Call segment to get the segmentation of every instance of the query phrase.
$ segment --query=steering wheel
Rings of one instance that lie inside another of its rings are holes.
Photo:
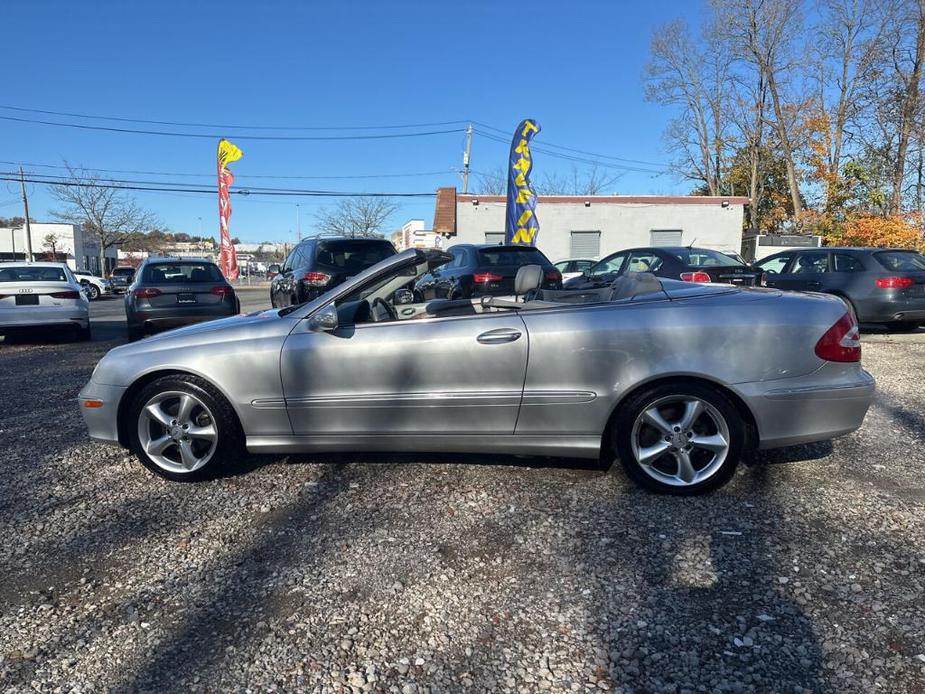
[[[390,321],[397,321],[398,317],[393,307],[387,303],[384,299],[378,297],[373,300],[371,307],[371,317],[373,318],[373,322],[381,322],[379,317],[381,314],[376,310],[380,305]]]

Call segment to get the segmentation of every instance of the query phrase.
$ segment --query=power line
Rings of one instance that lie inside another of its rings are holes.
[[[665,168],[665,164],[601,154],[555,144],[544,140],[541,147],[557,149],[569,152],[591,156],[597,159],[606,159],[634,164],[639,164],[645,166],[651,166],[661,168]],[[509,141],[512,134],[507,131],[476,121],[471,121],[478,126],[505,135]]]
[[[425,127],[436,127],[467,124],[466,120],[461,120],[411,124],[367,126],[273,126],[237,125],[150,120],[122,117],[93,115],[28,108],[4,105],[0,105],[0,109],[21,112],[99,120],[146,124],[206,128],[269,130],[305,130],[309,131],[330,130],[380,130]]]
[[[244,141],[248,140],[279,141],[352,141],[407,138],[438,135],[465,132],[463,128],[426,131],[410,133],[397,133],[362,135],[300,136],[238,134],[234,136],[236,140]],[[0,119],[10,121],[87,130],[149,135],[218,140],[222,135],[218,134],[121,128],[74,123],[67,123],[0,115]]]
[[[236,180],[250,179],[299,180],[344,180],[435,176],[456,173],[454,169],[449,168],[441,171],[401,173],[322,176],[305,176],[285,175],[253,174],[241,173],[236,175]],[[215,173],[166,172],[160,171],[109,169],[82,166],[76,167],[71,167],[64,165],[53,165],[4,160],[0,160],[0,164],[5,164],[38,168],[63,169],[80,169],[94,172],[107,173],[131,174],[163,176],[193,177],[215,179]]]
[[[215,195],[217,191],[213,188],[192,188],[193,184],[188,184],[134,181],[121,181],[108,179],[108,183],[96,181],[91,183],[47,177],[33,178],[42,174],[31,174],[31,178],[19,178],[12,172],[0,172],[0,181],[21,181],[49,185],[68,187],[96,187],[137,191],[192,193]],[[317,190],[254,188],[230,190],[230,194],[243,195],[295,196],[316,197],[396,197],[403,198],[434,197],[436,193],[430,192],[356,192]]]
[[[668,169],[656,170],[604,161],[557,152],[535,144],[531,144],[531,150],[535,152],[543,153],[553,157],[569,161],[608,168],[642,173],[657,174],[663,174],[668,172]],[[504,144],[509,144],[508,139],[478,130],[473,131],[481,137]]]

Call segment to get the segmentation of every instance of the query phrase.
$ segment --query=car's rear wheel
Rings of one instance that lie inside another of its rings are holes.
[[[190,375],[173,375],[157,379],[143,388],[135,398],[129,411],[127,426],[131,448],[143,465],[160,476],[177,481],[195,481],[215,476],[220,470],[239,458],[244,449],[243,436],[237,418],[229,403],[204,380]]]
[[[746,427],[735,405],[720,390],[694,383],[669,384],[648,388],[632,397],[621,409],[612,428],[614,448],[630,478],[645,488],[661,493],[687,495],[706,492],[724,485],[734,474],[745,444]]]

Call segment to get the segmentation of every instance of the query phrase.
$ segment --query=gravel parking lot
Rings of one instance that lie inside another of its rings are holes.
[[[618,466],[604,473],[575,461],[471,456],[318,456],[256,458],[237,474],[195,486],[166,482],[147,472],[124,451],[89,442],[74,399],[99,357],[124,339],[120,301],[93,303],[94,342],[0,344],[0,436],[4,473],[0,504],[4,541],[0,547],[0,687],[5,691],[197,690],[440,691],[530,691],[741,692],[746,691],[925,692],[925,329],[912,334],[865,333],[865,363],[878,379],[879,396],[862,431],[834,442],[760,454],[717,494],[690,499],[653,496],[631,486]],[[267,303],[264,290],[244,290],[245,311]]]

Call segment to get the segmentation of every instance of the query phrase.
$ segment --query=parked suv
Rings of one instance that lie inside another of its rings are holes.
[[[714,282],[748,286],[761,285],[762,270],[716,250],[693,247],[647,247],[620,251],[603,258],[580,276],[566,282],[566,289],[588,289],[605,287],[625,272],[650,272],[660,277],[693,282]]]
[[[304,240],[295,247],[271,281],[270,298],[273,308],[282,308],[311,301],[330,289],[379,262],[397,253],[394,247],[388,240],[367,238],[355,239],[322,237]]]
[[[925,321],[925,256],[911,250],[847,247],[843,248],[829,247],[813,249],[783,251],[761,260],[758,264],[767,274],[767,285],[786,290],[825,292],[840,296],[853,308],[859,321],[886,324],[891,330],[912,330]]]
[[[141,338],[147,331],[174,327],[236,315],[240,308],[239,301],[232,286],[228,283],[217,265],[213,261],[175,258],[149,258],[139,267],[136,281],[125,298],[125,306],[129,341]]]
[[[128,288],[131,284],[134,278],[135,272],[135,268],[131,267],[115,267],[110,274],[110,279],[113,292],[119,294],[127,292]]]
[[[80,284],[84,287],[89,300],[94,301],[104,294],[112,294],[112,285],[110,280],[95,275],[87,270],[74,270],[73,273]]]
[[[434,299],[460,299],[487,296],[501,296],[514,294],[514,280],[519,268],[526,265],[540,265],[544,273],[541,289],[562,289],[562,275],[539,249],[531,246],[513,245],[489,245],[457,244],[446,250],[454,259],[422,276],[415,285],[415,293],[420,300],[427,301]]]

